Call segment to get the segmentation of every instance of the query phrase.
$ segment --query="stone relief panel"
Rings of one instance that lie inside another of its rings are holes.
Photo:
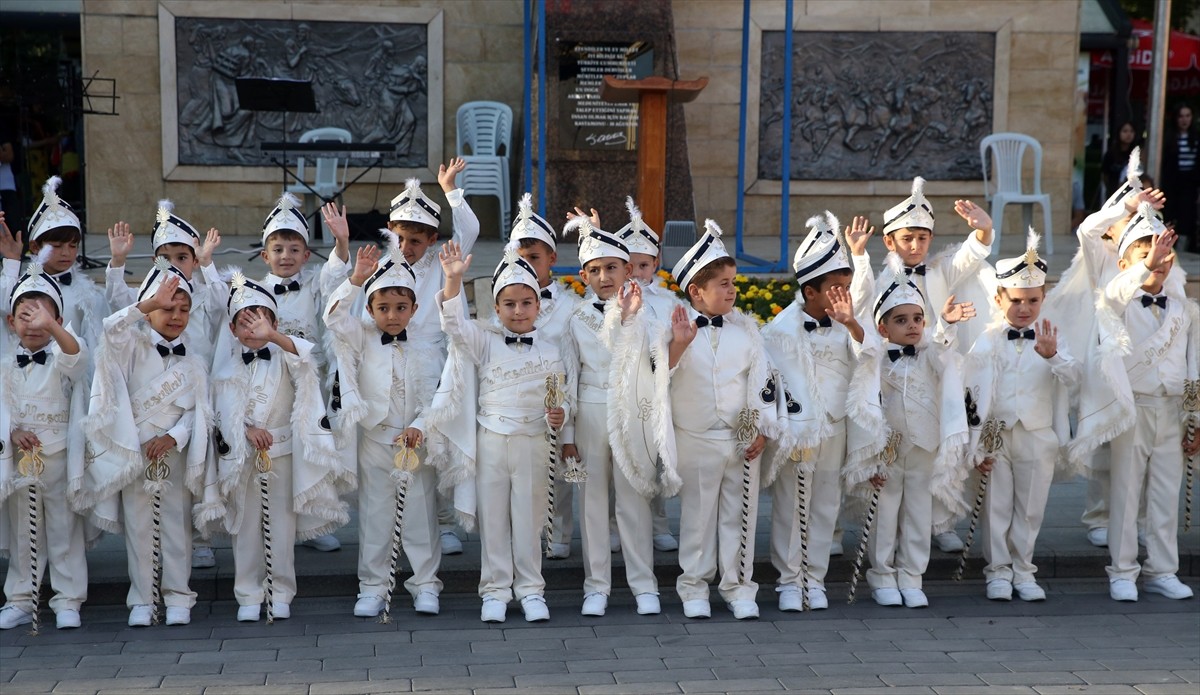
[[[905,180],[917,175],[933,180],[973,180],[982,176],[978,142],[992,130],[995,34],[982,32],[794,32],[793,43],[790,177],[802,180]],[[763,31],[762,42],[758,178],[781,180],[784,65],[784,31]]]
[[[335,127],[349,131],[354,142],[395,143],[396,151],[385,160],[390,167],[425,167],[428,161],[430,51],[427,24],[272,20],[198,17],[174,17],[178,154],[179,165],[230,166],[269,166],[272,154],[259,151],[260,142],[297,141],[307,129]],[[259,111],[241,109],[234,82],[241,77],[281,78],[312,81],[318,113],[287,113]]]

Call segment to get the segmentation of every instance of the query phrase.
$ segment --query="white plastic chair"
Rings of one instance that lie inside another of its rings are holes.
[[[696,234],[697,230],[695,222],[688,220],[683,221],[665,221],[661,245],[661,267],[670,270],[678,262],[691,246],[695,244],[697,238]]]
[[[509,158],[511,151],[512,123],[513,119],[511,107],[503,103],[486,101],[475,101],[462,104],[456,111],[456,135],[458,156],[495,156]]]
[[[1051,224],[1050,195],[1041,191],[1042,147],[1034,137],[1018,133],[995,133],[981,139],[980,146],[985,194],[985,199],[990,201],[994,232],[993,255],[999,254],[1004,207],[1010,204],[1022,205],[1023,230],[1032,225],[1034,205],[1041,205],[1044,219],[1041,231],[1046,254],[1053,254],[1053,230]],[[1032,150],[1034,173],[1031,192],[1024,193],[1022,183],[1022,164],[1027,150]],[[995,191],[989,181],[989,150],[993,157]]]
[[[300,195],[312,195],[313,191],[324,200],[330,199],[339,193],[344,183],[345,173],[344,158],[336,157],[316,157],[313,179],[309,184],[312,190],[297,181],[290,184],[285,190]],[[332,141],[340,143],[348,143],[352,141],[351,133],[345,129],[333,127],[326,127],[307,131],[301,135],[299,143],[307,143],[325,141]],[[306,159],[302,156],[297,159],[296,176],[301,181],[306,181]]]
[[[510,203],[511,199],[507,157],[466,155],[461,157],[466,163],[466,168],[456,176],[456,186],[462,189],[465,196],[494,196],[498,199],[500,208],[499,233],[500,238],[507,239],[510,225]]]

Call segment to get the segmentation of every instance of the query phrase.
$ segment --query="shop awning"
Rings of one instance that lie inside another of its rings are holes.
[[[1168,71],[1200,70],[1200,37],[1172,29],[1169,40]],[[1136,40],[1136,48],[1130,51],[1129,60],[1130,69],[1136,71],[1151,71],[1154,50],[1153,39],[1153,23],[1144,20],[1132,19],[1132,38]],[[1091,63],[1093,68],[1107,69],[1112,67],[1113,57],[1112,51],[1091,51]]]

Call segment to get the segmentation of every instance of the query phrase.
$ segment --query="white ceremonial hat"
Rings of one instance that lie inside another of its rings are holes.
[[[195,251],[199,248],[201,241],[198,231],[187,221],[173,214],[174,206],[170,200],[159,200],[153,232],[153,245],[155,250],[164,245],[170,243],[184,244],[190,247]]]
[[[440,206],[425,195],[420,186],[420,181],[415,178],[407,179],[405,190],[391,200],[389,221],[402,221],[419,223],[437,229],[441,222]]]
[[[503,258],[496,268],[493,277],[493,298],[497,298],[502,288],[515,284],[523,284],[529,286],[537,293],[540,287],[536,272],[529,263],[519,256],[517,250],[518,246],[514,241],[510,241],[505,248]]]
[[[887,265],[887,269],[890,273],[891,280],[876,299],[873,315],[877,324],[881,322],[883,315],[895,307],[906,304],[913,304],[924,308],[926,304],[924,296],[921,291],[904,272],[903,264],[898,255],[890,253]]]
[[[556,234],[554,228],[543,218],[532,211],[532,195],[527,192],[521,198],[518,205],[518,212],[509,236],[509,241],[518,241],[529,238],[544,241],[552,250],[556,251]]]
[[[1123,257],[1131,244],[1139,239],[1161,235],[1166,231],[1166,227],[1149,202],[1144,202],[1139,205],[1138,211],[1121,232],[1118,244],[1118,258]]]
[[[657,257],[660,249],[660,238],[653,230],[644,223],[641,212],[630,195],[626,197],[626,207],[629,213],[630,222],[617,231],[617,235],[625,245],[630,253],[638,253]]]
[[[185,290],[190,296],[195,292],[191,282],[185,277],[181,271],[164,258],[157,256],[150,270],[140,286],[136,298],[137,303],[154,293],[163,282],[173,275],[178,277],[179,281],[178,289]]]
[[[61,317],[64,307],[64,303],[61,288],[55,279],[44,271],[43,264],[53,251],[52,247],[46,246],[39,253],[37,257],[26,266],[24,273],[13,287],[9,300],[9,313],[14,313],[16,302],[22,295],[36,293],[46,294],[55,304]]]
[[[284,192],[277,201],[275,206],[263,222],[262,239],[264,245],[271,234],[281,231],[291,231],[303,237],[306,243],[309,241],[309,223],[301,209],[299,200],[292,194],[288,192]]]
[[[1107,208],[1121,203],[1125,196],[1132,192],[1142,191],[1141,178],[1143,173],[1140,146],[1131,150],[1126,169],[1126,180],[1111,194],[1102,207]]]
[[[80,220],[68,203],[59,197],[57,191],[62,182],[61,178],[57,176],[51,176],[42,187],[43,198],[30,220],[29,225],[30,232],[28,241],[32,242],[50,230],[62,227],[71,227],[77,230],[81,230]]]
[[[934,219],[932,207],[923,193],[926,181],[920,177],[915,177],[912,186],[911,195],[899,204],[887,210],[884,215],[885,220],[883,230],[885,235],[903,228],[921,228],[933,231],[934,227]]]
[[[376,270],[363,284],[364,293],[369,298],[373,292],[392,287],[407,288],[415,293],[416,280],[414,271],[404,258],[399,245],[399,236],[387,230],[380,230],[389,238],[389,254]]]
[[[278,317],[278,307],[276,299],[266,288],[246,278],[241,271],[235,271],[230,281],[230,294],[227,303],[227,313],[231,321],[243,309],[256,306],[268,308]]]
[[[827,273],[851,268],[845,249],[838,235],[840,221],[829,211],[825,211],[824,215],[818,215],[811,218],[806,222],[809,232],[796,251],[793,262],[793,267],[798,284],[802,284]]]
[[[683,255],[674,268],[672,274],[681,288],[686,288],[699,270],[714,261],[729,256],[721,239],[722,231],[715,221],[711,219],[705,219],[705,232],[697,242]]]
[[[577,230],[579,236],[578,247],[579,263],[581,267],[598,258],[612,257],[629,262],[629,250],[622,241],[615,236],[603,230],[594,228],[587,217],[579,216],[568,222],[564,229],[564,233]]]
[[[998,260],[995,267],[998,286],[1006,288],[1019,289],[1042,287],[1045,285],[1048,265],[1038,255],[1037,249],[1040,242],[1040,236],[1030,226],[1027,238],[1027,250],[1022,256]]]

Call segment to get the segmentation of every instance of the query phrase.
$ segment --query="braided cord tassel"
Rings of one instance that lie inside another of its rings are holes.
[[[390,550],[389,578],[380,623],[387,624],[391,622],[390,611],[393,595],[396,584],[400,553],[402,548],[402,535],[407,493],[413,474],[420,462],[414,448],[405,445],[394,457],[394,468],[391,474],[396,486],[394,519]]]
[[[868,508],[854,562],[848,595],[848,604],[855,604],[857,586],[859,582],[872,528],[876,517],[881,489],[880,487],[874,487]],[[879,453],[878,458],[885,468],[891,466],[898,456],[901,437],[899,432],[892,431],[889,435],[883,450]]]
[[[1184,390],[1183,409],[1187,412],[1186,433],[1187,440],[1194,443],[1197,436],[1197,427],[1198,411],[1200,411],[1200,380],[1185,380]],[[1195,472],[1195,456],[1189,456],[1185,462],[1186,474],[1184,525],[1183,529],[1185,533],[1191,529],[1192,506]]]
[[[810,610],[808,591],[808,518],[806,498],[807,494],[806,476],[801,466],[797,463],[797,509],[800,528],[801,558],[801,610],[806,611]]]
[[[976,530],[986,496],[987,489],[990,476],[990,470],[982,473],[972,511],[972,516],[965,541],[963,550],[956,569],[952,577],[954,581],[961,581],[965,571],[969,552],[973,542]],[[989,456],[1004,447],[1000,434],[1006,426],[1005,422],[989,418],[984,424],[981,440]]]
[[[32,600],[33,604],[30,634],[37,637],[40,627],[39,615],[40,593],[39,558],[40,515],[38,487],[40,475],[44,472],[44,463],[41,457],[41,446],[36,444],[31,450],[19,449],[21,456],[18,462],[18,474],[28,480],[27,515],[30,544],[30,574],[32,581]]]
[[[256,457],[256,465],[260,496],[261,518],[261,527],[264,547],[266,622],[271,625],[274,621],[273,563],[272,530],[269,503],[269,477],[271,469],[271,459],[265,450],[258,450]]]
[[[759,434],[758,421],[760,414],[757,409],[745,408],[739,412],[736,434],[738,444],[737,451],[743,455],[742,504],[739,546],[739,555],[738,574],[740,583],[747,581],[747,565],[748,559],[752,564],[753,558],[747,558],[749,553],[752,506],[756,493],[754,486],[752,461],[745,458],[744,454],[757,438]]]
[[[145,487],[151,495],[152,513],[152,543],[151,624],[159,624],[159,607],[161,600],[162,562],[162,491],[166,480],[170,474],[170,468],[165,461],[167,455],[163,454],[150,461],[145,470]]]
[[[547,469],[547,505],[543,530],[546,557],[551,557],[556,506],[555,489],[556,471],[558,460],[558,434],[556,430],[548,425],[547,436],[549,443],[549,453]],[[552,373],[546,376],[546,385],[547,391],[544,401],[545,407],[549,410],[561,407],[565,397],[561,388],[560,374]]]

